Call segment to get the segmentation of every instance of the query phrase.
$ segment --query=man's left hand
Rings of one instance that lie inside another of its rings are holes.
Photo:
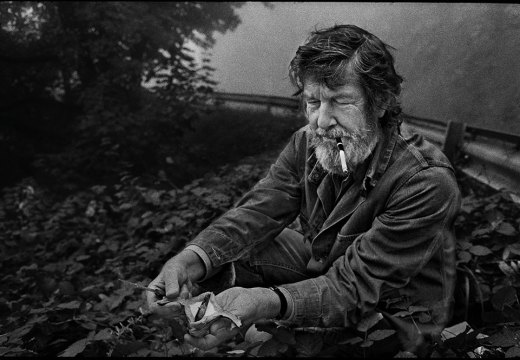
[[[266,288],[249,288],[233,287],[222,292],[216,295],[215,299],[222,308],[238,317],[242,323],[242,327],[246,327],[261,319],[267,319],[276,317],[280,310],[280,300],[274,292]],[[240,329],[232,326],[231,320],[224,318],[220,318],[211,325],[208,334],[199,338],[186,334],[184,338],[190,344],[203,350],[208,350],[232,338],[238,333]]]

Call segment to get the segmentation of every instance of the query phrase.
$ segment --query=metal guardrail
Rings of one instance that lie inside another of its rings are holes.
[[[291,98],[275,96],[258,95],[254,95],[234,93],[230,93],[216,92],[215,95],[216,99],[228,102],[228,101],[233,102],[255,104],[259,104],[264,105],[268,107],[276,106],[288,108],[296,111],[299,107],[299,100],[295,98]]]
[[[403,114],[403,126],[408,127],[422,134],[427,139],[441,148],[454,164],[464,173],[488,185],[497,190],[505,190],[510,192],[512,199],[520,203],[520,135],[511,134],[489,129],[470,126],[463,123],[450,121],[446,122]],[[299,100],[295,98],[217,92],[214,99],[227,105],[234,104],[245,104],[263,108],[272,113],[276,109],[288,109],[298,116]]]
[[[440,147],[457,167],[464,173],[497,190],[507,190],[515,202],[520,202],[520,136],[489,129],[471,126],[458,122],[452,122],[444,123],[434,120],[414,117],[409,115],[404,115],[404,124],[423,134],[428,139]]]

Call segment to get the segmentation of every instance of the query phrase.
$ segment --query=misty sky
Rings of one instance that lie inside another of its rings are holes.
[[[216,70],[214,77],[219,83],[217,90],[231,92],[285,96],[290,96],[293,91],[287,76],[288,65],[298,46],[302,44],[312,29],[347,23],[357,25],[373,33],[395,48],[396,69],[407,80],[403,85],[402,103],[405,111],[414,115],[438,118],[442,120],[453,119],[465,121],[483,112],[495,118],[503,118],[505,113],[517,112],[511,119],[519,123],[520,108],[503,98],[520,87],[519,69],[517,64],[512,74],[505,74],[505,68],[511,71],[509,58],[517,60],[520,56],[520,43],[506,44],[506,57],[496,70],[488,71],[488,64],[478,67],[488,78],[473,71],[475,58],[497,58],[486,54],[468,55],[481,50],[482,46],[476,45],[486,32],[497,31],[497,26],[503,26],[500,11],[504,11],[514,19],[520,18],[520,4],[374,3],[274,2],[272,10],[259,2],[250,2],[237,10],[242,22],[235,31],[216,35],[216,44],[210,51],[213,66]],[[514,83],[503,88],[504,96],[489,102],[489,108],[470,110],[476,101],[480,101],[488,96],[498,96],[491,83],[504,82],[505,78]],[[488,29],[482,19],[491,17],[495,17],[499,25]],[[520,38],[519,27],[508,32],[508,39]],[[496,46],[493,39],[487,39],[486,46]],[[465,90],[479,89],[478,94],[469,94]],[[461,105],[469,111],[458,110]],[[502,51],[494,48],[490,52]],[[478,37],[472,40],[472,33]]]

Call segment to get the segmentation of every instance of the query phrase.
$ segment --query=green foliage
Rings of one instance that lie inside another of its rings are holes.
[[[194,178],[203,176],[207,169],[233,162],[247,156],[254,156],[267,152],[271,152],[275,156],[293,132],[306,124],[301,118],[274,116],[264,112],[255,112],[243,110],[219,108],[218,110],[203,116],[193,122],[193,131],[187,132],[181,142],[182,152],[168,152],[169,159],[163,168],[168,177],[176,184],[184,182],[183,178]]]
[[[459,295],[466,304],[464,308],[464,318],[478,325],[486,325],[520,320],[520,308],[515,290],[520,286],[518,264],[520,260],[520,251],[518,247],[520,216],[520,212],[506,192],[500,193],[486,194],[478,189],[469,193],[464,197],[461,211],[457,220],[457,250],[459,278]]]
[[[194,351],[177,339],[178,330],[175,324],[168,324],[147,314],[144,295],[134,288],[126,286],[116,279],[121,278],[146,285],[157,274],[165,260],[175,254],[186,242],[229,207],[266,172],[268,159],[253,165],[244,163],[231,168],[225,167],[205,179],[198,179],[181,188],[172,188],[166,183],[157,183],[153,186],[147,185],[146,179],[127,175],[122,177],[119,183],[112,186],[97,185],[59,200],[34,181],[26,180],[13,187],[3,189],[0,211],[0,221],[3,238],[0,243],[2,284],[0,291],[0,308],[3,327],[0,349],[5,355],[35,354],[49,356],[72,356],[76,354],[87,356],[101,356],[150,355],[161,356],[186,354]]]
[[[156,144],[176,143],[197,116],[202,111],[215,83],[211,79],[212,69],[207,58],[198,63],[188,45],[189,40],[207,50],[214,42],[213,33],[233,30],[240,22],[234,10],[243,3],[182,2],[15,2],[0,2],[0,16],[2,23],[0,30],[0,77],[1,153],[8,163],[11,157],[27,164],[42,152],[35,167],[52,179],[65,172],[78,174],[80,179],[87,174],[99,177],[112,176],[122,170],[132,168],[136,173],[153,165],[162,150],[153,151]],[[3,178],[4,184],[22,174],[24,170],[12,171],[2,170],[12,178]],[[49,173],[48,168],[61,168],[61,174]],[[141,84],[151,79],[157,80],[144,88]],[[112,164],[113,171],[108,171],[107,163]]]
[[[376,315],[363,320],[353,333],[336,329],[288,328],[272,322],[257,326],[261,330],[272,334],[272,339],[262,343],[248,343],[239,338],[214,350],[202,352],[182,342],[182,328],[148,313],[145,304],[145,295],[138,289],[121,284],[120,278],[145,285],[155,276],[166,259],[173,255],[190,239],[228,208],[265,173],[274,156],[251,157],[236,166],[225,166],[180,188],[173,188],[165,181],[150,182],[147,178],[125,175],[114,185],[96,185],[60,200],[34,180],[27,179],[15,186],[3,190],[0,205],[0,229],[4,238],[0,243],[2,282],[0,293],[0,310],[3,329],[0,339],[0,355],[159,356],[186,355],[193,356],[336,356],[347,352],[362,357],[389,346],[395,333],[391,330],[378,327],[381,317]],[[466,320],[472,325],[451,329],[452,336],[438,339],[433,350],[435,356],[467,357],[469,353],[511,356],[519,352],[520,320],[518,298],[517,247],[520,209],[503,193],[484,192],[471,183],[471,189],[464,197],[462,210],[457,220],[459,282],[470,287],[458,286],[459,290],[468,289],[457,297],[454,324]],[[403,317],[413,316],[418,321],[428,321],[426,309],[410,306],[397,315]],[[470,187],[468,179],[459,177],[464,190]],[[399,353],[397,357],[414,357],[409,353]],[[490,337],[477,336],[481,331]]]

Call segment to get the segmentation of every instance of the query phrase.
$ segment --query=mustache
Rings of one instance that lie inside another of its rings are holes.
[[[346,138],[350,140],[356,140],[362,137],[362,133],[352,132],[348,132],[345,130],[341,128],[336,128],[328,129],[326,130],[321,128],[317,128],[314,133],[314,134],[318,139],[322,140],[326,138],[327,139],[331,139],[333,140],[339,137],[340,138]]]

